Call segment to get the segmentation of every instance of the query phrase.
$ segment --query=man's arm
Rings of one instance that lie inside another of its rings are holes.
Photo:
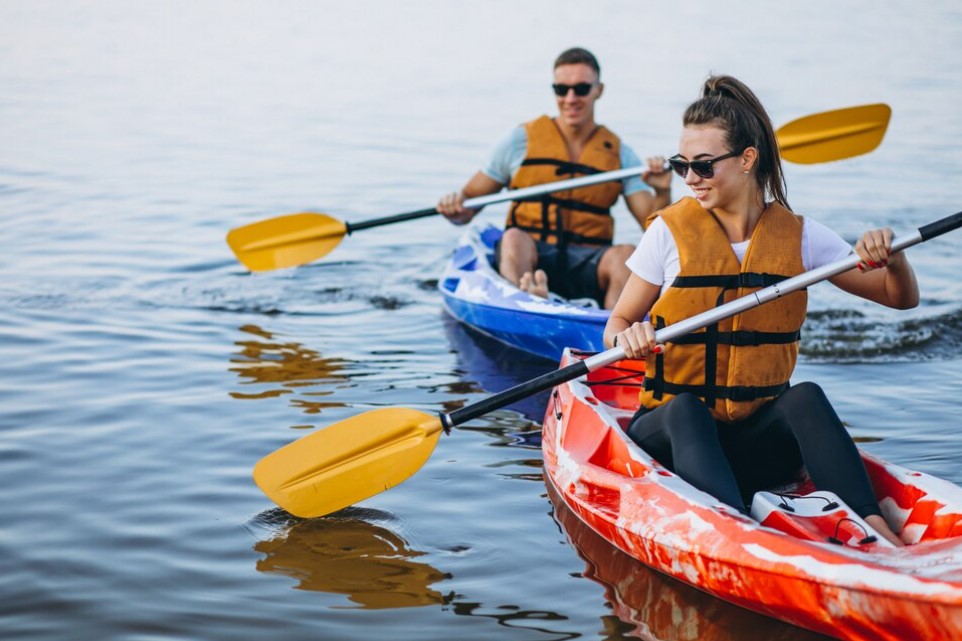
[[[450,193],[442,197],[436,206],[437,210],[453,223],[459,225],[467,223],[481,210],[463,207],[464,200],[496,193],[502,189],[504,185],[483,172],[479,171],[470,179],[460,191]]]
[[[440,199],[436,208],[454,224],[466,224],[480,211],[462,207],[463,200],[497,193],[506,185],[524,157],[527,143],[526,130],[522,127],[517,127],[496,146],[486,167],[474,175],[460,191],[447,194]]]
[[[621,148],[621,163],[623,167],[639,166],[639,175],[641,180],[633,177],[623,181],[623,190],[625,202],[629,210],[637,221],[642,230],[647,229],[648,219],[652,213],[664,208],[671,204],[671,185],[672,175],[670,171],[665,169],[666,162],[664,158],[659,156],[648,157],[644,166],[635,152],[628,146],[623,144]],[[643,186],[642,181],[654,190],[654,194]]]
[[[661,157],[652,157],[647,159],[648,167],[642,174],[642,178],[648,185],[654,189],[654,194],[647,190],[640,190],[625,196],[626,205],[643,230],[647,228],[649,218],[651,214],[664,208],[671,204],[671,185],[672,173],[664,168],[665,160]]]

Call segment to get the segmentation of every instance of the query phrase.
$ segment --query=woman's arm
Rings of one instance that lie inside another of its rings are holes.
[[[867,231],[856,244],[855,250],[862,260],[857,269],[852,270],[831,278],[831,282],[843,290],[871,301],[896,309],[911,309],[919,304],[919,291],[915,273],[903,251],[890,256],[891,241],[893,236],[890,228]]]
[[[604,330],[604,342],[607,347],[612,347],[616,338],[618,346],[623,348],[628,358],[641,359],[645,357],[649,350],[654,350],[658,347],[654,340],[654,330],[649,322],[644,320],[660,293],[661,287],[648,282],[632,273],[613,310]]]

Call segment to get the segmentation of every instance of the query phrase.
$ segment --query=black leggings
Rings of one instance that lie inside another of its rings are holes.
[[[628,427],[628,435],[654,458],[697,488],[746,513],[746,505],[756,491],[791,482],[796,478],[804,463],[816,488],[834,492],[861,517],[881,513],[869,480],[855,445],[821,388],[816,383],[806,382],[791,387],[777,398],[763,406],[747,419],[733,423],[716,422],[701,398],[685,393],[652,410],[640,409]]]

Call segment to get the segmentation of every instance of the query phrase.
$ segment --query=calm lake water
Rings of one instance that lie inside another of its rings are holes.
[[[302,435],[375,407],[451,410],[552,368],[479,338],[446,318],[434,284],[460,230],[435,217],[356,233],[322,260],[303,268],[251,275],[235,261],[224,240],[229,228],[305,209],[356,221],[429,206],[477,170],[496,141],[517,123],[555,108],[549,86],[554,55],[577,43],[599,54],[607,87],[597,115],[642,155],[675,153],[680,113],[710,71],[735,74],[757,90],[778,125],[809,113],[874,102],[891,104],[893,119],[882,146],[867,156],[828,165],[788,166],[790,203],[853,240],[869,225],[908,230],[959,210],[962,169],[962,10],[947,0],[912,5],[869,2],[743,3],[524,2],[58,2],[0,2],[0,487],[0,637],[14,639],[204,639],[473,640],[650,639],[801,640],[819,637],[725,604],[658,575],[619,554],[553,505],[542,480],[538,397],[456,428],[411,481],[326,519],[298,520],[275,508],[250,479],[256,460]],[[857,438],[881,457],[961,483],[962,288],[959,277],[962,231],[910,250],[924,293],[920,308],[900,314],[855,301],[826,285],[815,286],[798,378],[820,381]],[[635,242],[641,235],[618,209],[619,240]],[[483,216],[499,222],[505,208],[493,207]]]

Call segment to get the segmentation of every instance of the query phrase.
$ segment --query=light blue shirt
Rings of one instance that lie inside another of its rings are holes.
[[[508,185],[511,178],[519,168],[526,155],[527,147],[527,133],[523,125],[516,128],[496,146],[487,165],[481,170],[485,174],[503,185]],[[620,146],[620,161],[623,168],[638,166],[640,175],[642,169],[640,160],[636,154],[629,146],[622,142]],[[622,195],[627,196],[645,189],[653,190],[637,176],[632,176],[622,180]]]

